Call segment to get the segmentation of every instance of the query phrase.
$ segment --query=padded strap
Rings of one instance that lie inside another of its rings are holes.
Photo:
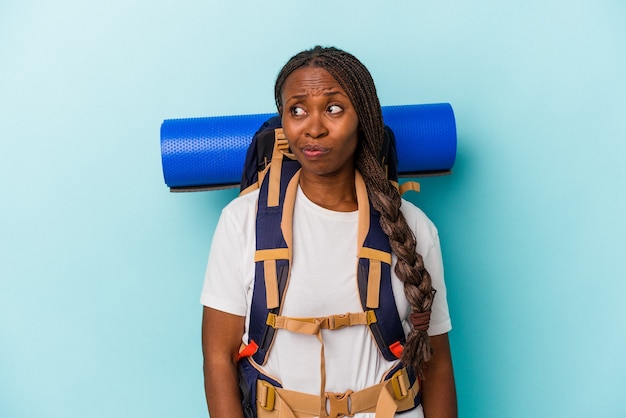
[[[397,342],[404,343],[405,339],[404,329],[396,307],[391,284],[391,267],[392,257],[388,238],[380,225],[380,214],[370,205],[367,189],[361,173],[357,169],[355,177],[355,186],[358,208],[358,230],[357,255],[359,259],[357,271],[357,277],[362,307],[366,311],[375,309],[380,322],[374,323],[369,327],[384,358],[390,361],[398,358],[388,349],[389,345]]]
[[[370,206],[365,183],[358,169],[355,176],[355,187],[357,196],[358,212],[358,257],[362,259],[369,259],[369,268],[367,285],[366,308],[377,309],[379,306],[381,277],[382,278],[381,261],[391,265],[391,254],[386,252],[370,248],[364,246],[370,227]]]

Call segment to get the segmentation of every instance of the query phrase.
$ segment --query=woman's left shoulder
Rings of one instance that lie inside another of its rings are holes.
[[[427,215],[418,207],[412,203],[402,198],[402,203],[400,208],[409,226],[414,232],[417,235],[426,235],[433,239],[435,239],[438,235],[438,231],[435,225]]]

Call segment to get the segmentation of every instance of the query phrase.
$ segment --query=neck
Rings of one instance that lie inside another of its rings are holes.
[[[355,185],[355,175],[353,170],[352,172],[342,176],[324,177],[308,177],[305,173],[301,173],[300,180],[300,187],[309,200],[318,205],[327,209],[342,212],[350,212],[358,209]]]

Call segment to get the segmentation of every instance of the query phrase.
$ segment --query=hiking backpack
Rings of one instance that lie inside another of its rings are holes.
[[[249,341],[239,355],[245,409],[255,410],[257,381],[266,381],[270,386],[280,387],[279,383],[266,376],[249,362],[250,357],[259,367],[265,364],[277,330],[285,327],[276,323],[281,319],[281,308],[286,294],[290,263],[288,245],[281,229],[281,225],[288,186],[300,166],[291,153],[286,139],[280,126],[280,116],[268,119],[255,134],[247,152],[242,177],[240,192],[244,194],[252,190],[260,189],[257,207],[256,232],[255,277],[248,333]],[[369,203],[370,223],[365,240],[360,252],[357,271],[358,288],[363,312],[343,315],[332,315],[324,327],[335,329],[350,325],[367,325],[379,349],[385,360],[392,361],[400,358],[405,339],[402,323],[397,310],[391,282],[391,249],[388,238],[380,226],[380,214]],[[394,133],[389,127],[385,127],[384,145],[379,156],[381,162],[385,165],[391,181],[397,184],[397,160]],[[416,378],[412,372],[407,372],[408,387],[412,386]],[[388,379],[397,374],[403,367],[401,363],[389,373]],[[419,398],[415,398],[411,408],[419,404]],[[412,190],[418,190],[413,182]]]

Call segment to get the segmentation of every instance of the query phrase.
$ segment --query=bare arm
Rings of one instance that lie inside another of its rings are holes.
[[[427,365],[425,372],[425,378],[422,384],[422,400],[425,418],[457,418],[458,414],[457,409],[456,391],[455,386],[448,334],[443,334],[430,337],[431,344],[433,348],[434,352],[433,358]]]
[[[245,322],[244,317],[226,313],[205,306],[203,313],[202,326],[202,343],[204,359],[204,376],[206,400],[211,418],[236,418],[243,417],[238,381],[237,364],[236,359],[242,340]]]

